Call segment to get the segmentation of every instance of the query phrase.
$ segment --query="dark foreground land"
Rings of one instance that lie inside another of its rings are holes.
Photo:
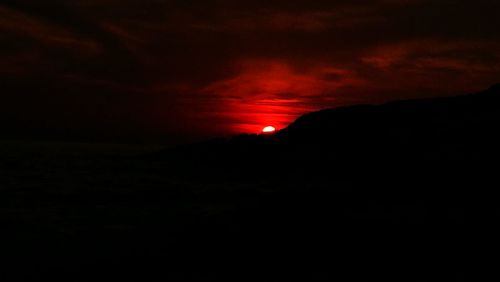
[[[281,132],[267,136],[240,136],[227,140],[218,140],[166,150],[155,148],[102,147],[93,145],[38,144],[26,142],[1,142],[0,189],[1,256],[6,260],[0,266],[3,281],[465,281],[469,247],[486,239],[483,235],[470,236],[470,232],[489,234],[478,226],[497,225],[499,209],[495,191],[499,186],[498,176],[500,112],[500,86],[483,92],[463,97],[397,102],[379,106],[360,106],[323,111],[306,115]]]

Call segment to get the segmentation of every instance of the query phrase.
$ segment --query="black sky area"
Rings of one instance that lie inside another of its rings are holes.
[[[0,0],[0,118],[3,138],[15,138],[92,141],[176,143],[239,133],[255,133],[268,124],[281,129],[304,113],[325,108],[412,98],[456,95],[484,89],[500,80],[500,2],[484,0],[458,1],[454,0],[298,1],[226,1],[149,0],[141,1],[92,0],[10,1]]]

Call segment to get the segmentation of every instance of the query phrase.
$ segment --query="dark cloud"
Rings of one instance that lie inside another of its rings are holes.
[[[500,3],[486,0],[467,1],[391,0],[363,1],[247,0],[239,1],[149,0],[141,1],[121,0],[39,0],[2,0],[0,4],[0,72],[3,91],[1,95],[2,114],[14,128],[18,123],[46,132],[70,128],[75,131],[101,129],[129,134],[191,136],[235,133],[241,131],[254,131],[267,122],[283,127],[303,112],[331,106],[379,102],[393,99],[461,93],[487,87],[499,79]]]

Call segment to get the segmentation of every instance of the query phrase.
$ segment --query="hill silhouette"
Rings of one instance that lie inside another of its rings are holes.
[[[72,146],[56,144],[31,147],[15,143],[4,144],[0,164],[0,213],[2,252],[10,260],[3,268],[15,274],[1,281],[375,281],[466,281],[465,270],[469,256],[466,251],[474,244],[487,240],[500,214],[496,193],[499,186],[497,165],[499,159],[500,85],[478,93],[455,97],[401,101],[378,105],[364,105],[324,110],[304,115],[286,128],[272,135],[243,135],[161,150],[152,149],[140,154],[120,148],[114,154],[108,149],[92,150],[85,144],[73,151]]]
[[[259,208],[247,207],[236,214],[249,220],[240,238],[246,238],[256,230],[287,239],[276,244],[302,239],[296,247],[313,246],[326,251],[335,258],[337,265],[320,269],[322,279],[347,279],[346,281],[396,280],[415,281],[466,281],[461,268],[464,237],[463,228],[467,218],[473,219],[476,224],[496,222],[499,212],[495,196],[499,183],[495,163],[499,161],[500,83],[482,92],[462,96],[399,101],[378,105],[362,105],[322,110],[304,115],[287,127],[272,135],[242,135],[227,139],[217,139],[167,150],[155,155],[151,158],[176,164],[170,168],[177,176],[190,181],[202,183],[223,181],[230,186],[236,183],[251,183],[257,190],[244,190],[258,198]],[[299,254],[314,258],[311,263],[320,265],[326,261],[319,258],[319,252],[301,249]],[[257,250],[276,247],[261,237]],[[294,267],[304,267],[303,261],[298,259]],[[288,263],[287,257],[277,256]]]
[[[236,170],[236,173],[249,173],[269,171],[273,175],[285,174],[295,170],[316,174],[328,167],[336,167],[340,169],[353,166],[364,166],[368,170],[368,166],[387,166],[396,169],[402,165],[415,167],[419,165],[434,166],[441,162],[449,166],[456,166],[459,162],[468,167],[474,160],[493,161],[498,157],[499,134],[497,129],[500,122],[500,83],[482,92],[463,96],[400,101],[379,105],[362,105],[322,110],[304,115],[287,127],[272,135],[242,135],[227,139],[216,139],[201,143],[170,149],[156,156],[160,158],[172,158],[187,165],[196,163],[210,174],[215,173],[209,168]]]
[[[459,266],[463,257],[457,254],[462,250],[458,242],[464,239],[460,231],[467,218],[473,218],[475,222],[495,222],[498,218],[498,205],[494,199],[498,182],[495,163],[500,159],[500,135],[498,131],[500,123],[500,83],[480,92],[461,96],[397,101],[379,105],[361,105],[321,110],[303,115],[287,127],[272,135],[242,135],[227,139],[218,139],[165,151],[156,157],[176,160],[179,175],[184,175],[189,179],[223,179],[227,181],[267,181],[273,187],[259,213],[257,227],[264,223],[274,233],[285,235],[290,226],[301,226],[334,238],[340,228],[351,230],[340,236],[342,242],[369,258],[357,266],[372,271],[382,268],[376,257],[394,256],[383,263],[400,269],[386,272],[385,280],[396,279],[391,274],[406,280],[437,280],[464,281]],[[418,261],[427,260],[436,262],[432,254],[442,251],[443,266],[437,268],[422,266]],[[316,234],[304,237],[317,242],[321,247],[330,246],[328,240]],[[349,258],[349,250],[342,247],[336,250]],[[280,222],[279,228],[270,227],[277,216]],[[375,232],[367,236],[359,235],[364,232]],[[369,279],[375,276],[362,276],[358,279]],[[284,224],[284,218],[294,219]],[[408,273],[416,273],[411,279]]]

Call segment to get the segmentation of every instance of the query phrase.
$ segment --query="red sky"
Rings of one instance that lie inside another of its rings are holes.
[[[460,94],[480,90],[500,81],[500,2],[484,0],[467,1],[393,0],[354,1],[258,0],[229,1],[159,0],[132,1],[98,0],[14,0],[0,1],[0,118],[5,138],[29,137],[72,138],[173,143],[244,132],[255,133],[267,125],[283,128],[303,113],[324,108],[363,103],[379,103],[390,100]]]

